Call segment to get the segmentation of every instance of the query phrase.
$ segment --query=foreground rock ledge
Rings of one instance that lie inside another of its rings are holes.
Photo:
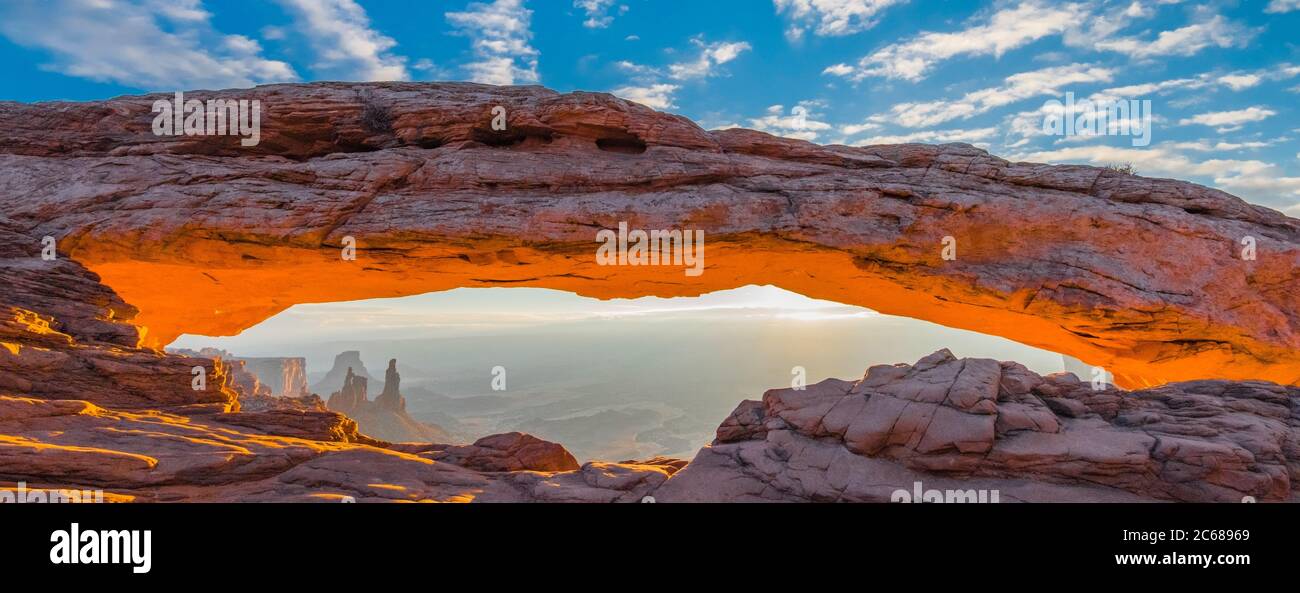
[[[1195,381],[1128,393],[1110,386],[1101,391],[1067,373],[1041,377],[1019,364],[988,359],[958,359],[944,349],[911,365],[873,366],[861,381],[827,380],[802,390],[782,389],[765,392],[762,401],[744,401],[718,429],[716,440],[654,494],[659,501],[832,501],[889,502],[895,491],[935,490],[966,495],[997,491],[1001,502],[1123,502],[1165,500],[1206,502],[1296,501],[1300,483],[1300,389],[1263,382]]]
[[[746,130],[704,131],[689,121],[607,95],[453,83],[315,84],[187,94],[189,98],[258,98],[264,113],[261,144],[245,150],[234,137],[157,137],[151,131],[151,103],[162,94],[91,103],[0,104],[0,220],[25,247],[52,235],[63,253],[102,278],[117,317],[140,329],[140,344],[159,348],[183,332],[232,335],[296,303],[398,296],[468,286],[545,286],[599,298],[692,295],[750,284],[773,284],[802,294],[1005,337],[1106,367],[1127,388],[1207,378],[1300,381],[1300,222],[1221,192],[1178,181],[1149,179],[1091,167],[1011,163],[966,145],[820,146]],[[594,232],[621,222],[643,229],[692,228],[707,231],[706,272],[696,279],[673,267],[600,267],[594,261]],[[67,323],[53,314],[80,288],[59,286],[36,303],[7,293],[0,302]],[[357,262],[343,262],[337,249],[348,235],[362,248]],[[491,130],[491,109],[507,108],[508,130]],[[1240,260],[1240,240],[1257,240],[1258,260]],[[957,239],[957,260],[941,259],[941,240]]]
[[[956,358],[944,349],[911,365],[876,365],[860,381],[827,380],[802,390],[769,390],[760,401],[744,401],[718,428],[716,440],[689,462],[664,458],[579,464],[562,446],[519,433],[489,436],[469,445],[376,442],[356,433],[355,424],[337,415],[272,412],[182,415],[153,411],[112,411],[85,401],[0,397],[0,480],[26,481],[30,488],[105,488],[108,501],[289,501],[526,502],[639,502],[650,496],[658,502],[888,502],[897,490],[953,492],[961,500],[975,501],[980,492],[995,493],[999,502],[1243,501],[1296,501],[1300,480],[1300,389],[1263,382],[1195,381],[1129,393],[1112,387],[1098,391],[1067,373],[1041,377],[1015,362]]]

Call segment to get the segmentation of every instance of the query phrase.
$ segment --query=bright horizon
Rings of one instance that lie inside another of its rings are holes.
[[[167,347],[197,349],[213,346],[246,357],[303,356],[299,351],[308,345],[366,343],[437,338],[534,335],[589,330],[623,322],[652,325],[644,340],[657,341],[653,326],[715,324],[726,329],[738,323],[758,327],[818,326],[833,333],[836,324],[852,323],[853,330],[873,326],[884,336],[908,333],[928,336],[933,347],[924,353],[899,356],[898,360],[876,360],[871,363],[913,363],[916,357],[946,347],[961,356],[984,357],[1021,362],[1042,373],[1061,371],[1060,355],[1001,338],[909,318],[884,315],[870,309],[811,298],[775,287],[751,285],[692,297],[648,297],[600,300],[557,290],[537,288],[463,288],[404,297],[373,299],[334,303],[299,304],[233,336],[219,337],[185,334]],[[319,356],[307,356],[310,372],[326,370],[330,362]],[[379,369],[388,356],[362,350],[364,360]]]

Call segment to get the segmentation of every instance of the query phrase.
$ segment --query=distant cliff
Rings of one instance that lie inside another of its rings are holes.
[[[299,397],[309,394],[306,376],[306,363],[305,358],[297,357],[261,357],[257,358],[238,358],[245,363],[245,368],[250,372],[256,375],[261,383],[269,387],[272,395],[279,396]]]
[[[240,357],[222,349],[207,347],[197,351],[189,349],[169,349],[170,352],[208,358],[220,358],[232,367],[232,382],[246,393],[266,396],[283,397],[302,397],[310,395],[306,377],[306,359],[301,357]]]

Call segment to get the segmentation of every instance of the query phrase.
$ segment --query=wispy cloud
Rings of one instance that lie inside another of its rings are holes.
[[[366,11],[353,0],[280,0],[295,16],[298,29],[308,40],[316,54],[316,60],[312,68],[324,77],[366,81],[402,81],[411,78],[405,66],[406,58],[388,52],[397,45],[394,40],[372,29]]]
[[[790,24],[787,30],[787,37],[793,40],[802,38],[806,31],[811,30],[818,36],[840,36],[861,32],[876,25],[878,14],[891,6],[906,2],[906,0],[773,0],[777,13],[785,15]]]
[[[966,129],[926,130],[898,135],[884,135],[865,138],[852,142],[853,145],[860,146],[887,144],[922,143],[948,143],[959,142],[972,144],[978,146],[987,146],[988,141],[998,136],[998,128],[994,127]]]
[[[887,45],[851,65],[846,63],[835,64],[824,69],[825,74],[848,77],[853,80],[877,77],[915,82],[924,79],[938,63],[958,57],[992,56],[999,57],[1012,50],[1049,37],[1059,36],[1068,48],[1121,53],[1138,60],[1167,56],[1192,56],[1209,47],[1242,47],[1258,32],[1203,8],[1198,21],[1179,28],[1159,32],[1152,37],[1142,34],[1125,36],[1120,33],[1139,20],[1151,18],[1157,11],[1142,2],[1118,3],[1072,2],[1053,3],[1046,0],[1025,0],[972,18],[963,29],[950,32],[925,32],[907,40]],[[1174,3],[1161,0],[1158,4]]]
[[[1152,39],[1129,37],[1102,40],[1094,44],[1095,49],[1122,53],[1134,58],[1142,59],[1166,56],[1191,56],[1210,46],[1223,48],[1246,45],[1253,36],[1253,31],[1243,26],[1229,21],[1219,14],[1211,18],[1176,29],[1161,32]]]
[[[1188,150],[1202,152],[1222,152],[1259,149],[1278,144],[1287,138],[1277,138],[1268,140],[1236,142],[1222,141],[1212,141],[1205,139],[1190,142],[1177,142],[1165,143],[1169,147],[1181,150]]]
[[[1002,55],[1006,52],[1045,37],[1061,33],[1082,20],[1087,12],[1077,4],[1052,5],[1037,1],[1028,1],[1013,7],[996,11],[987,18],[962,30],[948,33],[925,32],[907,41],[888,45],[861,59],[855,67],[838,64],[827,69],[827,73],[859,79],[877,77],[915,81],[923,79],[938,62],[959,56]]]
[[[681,87],[683,81],[703,79],[719,75],[721,66],[734,60],[752,47],[748,42],[708,42],[698,35],[690,42],[699,49],[695,58],[670,64],[665,69],[624,61],[614,64],[617,68],[631,75],[633,82],[610,91],[616,95],[658,109],[675,108],[674,95]]]
[[[1284,13],[1297,10],[1300,10],[1300,0],[1271,0],[1265,9],[1265,13]]]
[[[893,105],[887,113],[872,115],[866,121],[879,124],[895,124],[907,127],[929,127],[957,119],[965,119],[1030,98],[1051,95],[1060,95],[1068,85],[1107,82],[1113,78],[1113,70],[1093,65],[1081,64],[1071,64],[1015,74],[1006,78],[1004,84],[967,93],[961,97],[953,100],[939,100],[924,102],[907,102]]]
[[[654,83],[642,86],[634,85],[623,86],[610,91],[615,95],[653,108],[662,110],[671,109],[676,107],[673,101],[673,95],[681,86],[668,83]]]
[[[295,81],[299,78],[289,63],[263,58],[261,46],[249,37],[222,34],[211,26],[210,15],[197,0],[167,3],[118,0],[66,0],[32,1],[16,0],[0,4],[0,33],[19,45],[49,51],[52,59],[41,68],[71,76],[150,90],[247,87],[262,83]]]
[[[495,0],[490,3],[471,2],[466,11],[446,13],[446,18],[461,34],[470,37],[476,60],[464,66],[473,81],[488,84],[507,85],[539,82],[538,59],[540,52],[531,46],[531,21],[532,11],[525,6],[524,0]]]
[[[765,116],[749,120],[752,128],[758,130],[789,138],[811,141],[816,140],[820,133],[832,129],[832,125],[818,119],[819,115],[812,110],[825,106],[823,102],[810,100],[803,101],[790,108],[788,115],[783,105],[773,105],[768,108]]]
[[[751,45],[746,42],[718,42],[708,43],[698,36],[690,41],[700,50],[697,59],[673,64],[669,66],[669,76],[674,79],[684,80],[714,76],[717,72],[717,67],[732,61],[741,54],[751,49]]]
[[[1180,125],[1198,124],[1214,127],[1220,132],[1226,132],[1238,130],[1245,124],[1264,120],[1276,114],[1273,110],[1259,106],[1253,106],[1246,109],[1204,113],[1180,120]]]
[[[1228,86],[1233,90],[1241,90],[1253,87],[1263,81],[1263,77],[1255,74],[1231,74],[1220,77],[1219,81]]]
[[[573,7],[582,9],[587,17],[582,24],[586,27],[595,29],[608,27],[614,21],[614,15],[610,14],[617,0],[573,0]],[[619,14],[627,11],[628,7],[621,4],[618,9]]]

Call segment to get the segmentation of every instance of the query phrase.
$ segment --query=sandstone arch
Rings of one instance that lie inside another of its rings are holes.
[[[749,284],[771,284],[803,294],[1001,336],[1105,366],[1128,388],[1200,377],[1300,382],[1300,220],[1185,182],[1142,178],[1090,167],[1009,163],[966,145],[820,146],[744,130],[705,132],[687,120],[601,94],[559,94],[537,87],[493,87],[469,84],[318,84],[192,94],[260,99],[264,115],[261,144],[249,150],[230,137],[155,137],[150,130],[152,97],[132,97],[91,104],[0,104],[0,120],[10,136],[0,139],[0,199],[7,224],[32,241],[51,234],[65,254],[84,265],[135,309],[142,344],[157,348],[183,333],[234,334],[294,304],[416,294],[462,286],[537,286],[602,297],[694,295]],[[594,232],[621,222],[637,228],[701,228],[707,234],[706,274],[692,279],[673,267],[601,267],[594,262]],[[362,257],[342,262],[338,248],[345,235],[358,239]],[[1257,239],[1258,260],[1240,260],[1237,242],[1246,235]],[[488,125],[497,104],[507,108],[510,130],[495,133]],[[939,258],[944,236],[958,239],[959,258],[949,262]],[[371,130],[363,113],[386,112],[389,126]]]

